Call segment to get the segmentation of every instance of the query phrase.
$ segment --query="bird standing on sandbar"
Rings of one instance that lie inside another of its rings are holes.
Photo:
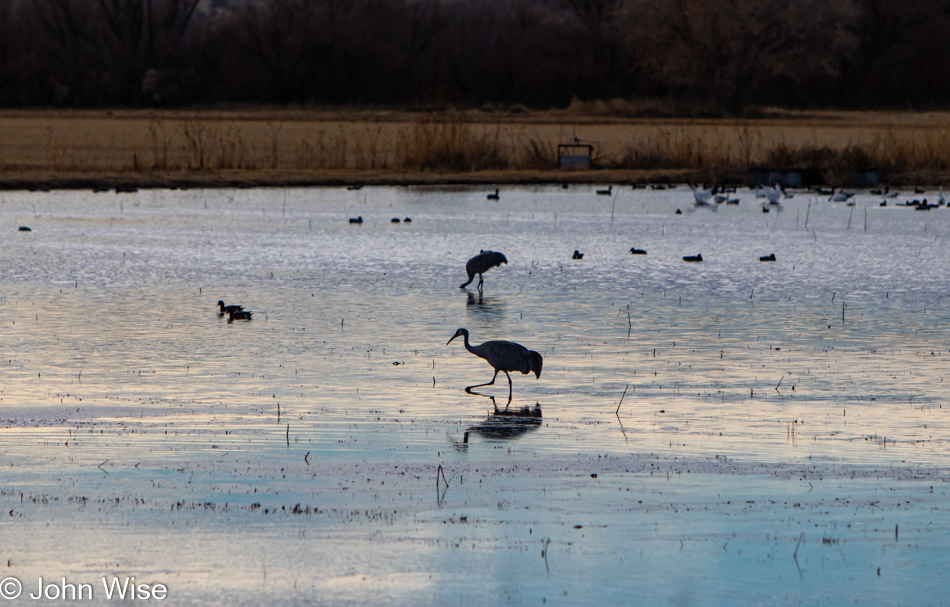
[[[495,372],[491,381],[486,383],[466,387],[465,391],[470,392],[472,388],[493,385],[499,371],[505,372],[509,385],[509,403],[512,395],[512,382],[508,371],[519,371],[523,374],[534,373],[538,379],[542,370],[543,358],[538,352],[529,350],[523,346],[514,342],[499,340],[488,341],[476,346],[469,345],[469,330],[460,327],[455,334],[445,345],[449,345],[456,337],[463,336],[465,348],[470,352],[484,359],[494,368]]]
[[[503,263],[507,265],[507,258],[500,252],[482,250],[479,254],[469,260],[466,264],[466,271],[469,279],[458,288],[464,288],[472,282],[476,274],[479,278],[478,289],[482,289],[483,281],[482,273]]]

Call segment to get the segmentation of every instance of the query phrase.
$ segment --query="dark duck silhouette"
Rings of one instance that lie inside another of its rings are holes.
[[[236,320],[243,320],[248,321],[252,319],[253,312],[250,311],[240,310],[235,311],[233,310],[228,313],[228,322],[230,323]]]
[[[223,316],[232,312],[239,312],[244,310],[243,306],[239,305],[225,305],[224,300],[218,300],[217,304],[219,308],[219,316]]]

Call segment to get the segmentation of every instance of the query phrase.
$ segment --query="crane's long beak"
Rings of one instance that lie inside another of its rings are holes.
[[[455,338],[459,336],[459,335],[457,332],[447,343],[446,345],[449,345]]]

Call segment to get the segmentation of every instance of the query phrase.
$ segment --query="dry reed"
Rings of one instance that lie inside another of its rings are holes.
[[[548,171],[556,168],[556,144],[566,141],[572,131],[562,120],[551,122],[479,121],[462,113],[431,113],[409,123],[402,117],[392,121],[303,120],[270,115],[267,120],[202,114],[159,116],[146,119],[60,118],[11,121],[0,117],[0,175],[15,176],[18,172],[39,171],[49,174],[110,172],[123,174],[212,173],[219,171],[417,171],[443,174],[483,171]],[[857,168],[876,167],[885,182],[918,181],[922,174],[937,182],[950,171],[950,122],[927,125],[860,124],[842,125],[833,121],[824,122],[707,120],[703,121],[643,121],[612,124],[588,123],[580,127],[594,136],[594,163],[596,168],[640,171],[677,170],[740,175],[752,165],[817,168],[827,183],[840,186]]]

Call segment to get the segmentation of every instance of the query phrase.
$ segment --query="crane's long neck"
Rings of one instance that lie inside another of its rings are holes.
[[[465,348],[470,352],[475,355],[487,359],[485,355],[481,346],[472,346],[469,341],[469,334],[463,334],[464,344]]]
[[[468,333],[463,333],[462,335],[464,343],[465,348],[470,352],[474,354],[478,355],[478,352],[472,346],[469,341],[469,337]]]

